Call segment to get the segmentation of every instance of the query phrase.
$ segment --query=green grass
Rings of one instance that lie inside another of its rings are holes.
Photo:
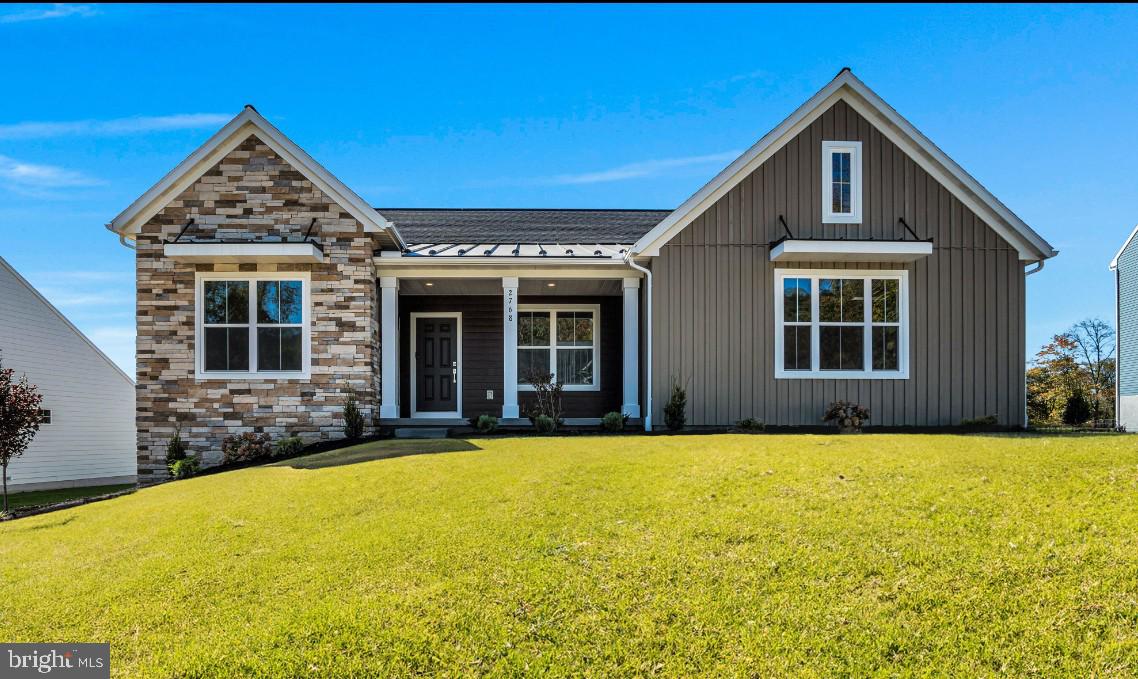
[[[131,488],[135,484],[120,484],[116,485],[91,486],[35,491],[8,494],[8,504],[11,509],[15,509],[56,503],[68,500],[107,494]]]
[[[304,459],[168,484],[117,499],[0,525],[0,640],[110,641],[115,674],[148,676],[453,675],[502,674],[724,676],[1020,675],[1133,676],[1138,670],[1138,441],[1130,436],[953,436],[947,435],[727,436],[526,438],[378,443]]]

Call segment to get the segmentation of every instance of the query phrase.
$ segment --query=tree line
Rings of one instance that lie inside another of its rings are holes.
[[[1061,424],[1077,426],[1092,422],[1100,426],[1112,426],[1115,414],[1115,332],[1108,323],[1096,318],[1088,318],[1076,324],[1066,332],[1056,335],[1040,349],[1027,368],[1027,406],[1029,423],[1033,425],[1054,425]]]

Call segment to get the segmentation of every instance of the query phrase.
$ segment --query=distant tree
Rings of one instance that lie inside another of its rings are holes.
[[[1085,371],[1088,384],[1087,393],[1092,418],[1097,419],[1113,418],[1115,387],[1115,332],[1108,323],[1096,318],[1088,318],[1074,325],[1068,333],[1074,340],[1078,350],[1079,360]]]
[[[16,381],[14,369],[4,368],[0,360],[0,476],[3,480],[3,512],[8,513],[8,495],[7,490],[8,466],[12,460],[22,455],[39,429],[42,416],[40,408],[42,396],[34,385],[29,384],[26,374]]]
[[[1088,318],[1074,325],[1066,332],[1055,336],[1037,353],[1027,371],[1027,405],[1029,420],[1033,422],[1056,422],[1081,417],[1080,423],[1089,419],[1108,419],[1113,417],[1115,386],[1115,331],[1101,319]],[[1088,412],[1083,417],[1083,405]]]
[[[1027,394],[1029,419],[1038,422],[1053,422],[1059,420],[1067,402],[1077,389],[1081,387],[1084,380],[1083,370],[1079,362],[1079,350],[1073,337],[1065,333],[1054,336],[1035,356],[1032,367],[1027,370]]]

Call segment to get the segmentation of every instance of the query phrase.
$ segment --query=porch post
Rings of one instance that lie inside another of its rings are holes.
[[[518,277],[502,277],[503,297],[503,376],[504,382],[502,392],[503,396],[502,419],[520,417],[518,401],[517,376],[517,311]]]
[[[399,418],[398,396],[399,384],[398,346],[398,277],[380,277],[381,297],[381,386],[382,398],[380,412],[380,418]]]
[[[623,395],[622,414],[632,418],[640,418],[639,389],[639,298],[640,278],[623,278]]]

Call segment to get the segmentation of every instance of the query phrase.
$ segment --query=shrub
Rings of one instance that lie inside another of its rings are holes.
[[[735,430],[742,433],[760,433],[765,431],[765,423],[753,417],[749,417],[738,421],[735,425]]]
[[[358,406],[358,402],[354,393],[349,393],[348,397],[343,409],[344,429],[345,438],[349,440],[355,440],[362,437],[364,429],[364,417]]]
[[[1082,424],[1088,420],[1092,414],[1092,409],[1090,404],[1082,390],[1077,390],[1068,398],[1063,411],[1063,422],[1068,425],[1074,426]]]
[[[539,428],[536,418],[545,417],[552,421],[553,425],[552,431],[563,423],[563,407],[562,403],[563,385],[555,381],[551,373],[531,373],[525,380],[534,388],[534,398],[527,406],[526,414],[533,424]]]
[[[823,422],[833,422],[842,433],[860,432],[863,425],[869,421],[870,417],[869,410],[855,403],[844,401],[835,401],[830,404],[823,417]]]
[[[222,446],[222,464],[232,464],[266,459],[272,456],[272,448],[269,435],[264,433],[258,434],[248,432],[238,435],[232,435],[224,439]]]
[[[172,467],[173,463],[187,459],[187,450],[185,445],[180,436],[180,425],[176,427],[175,433],[168,443],[166,449],[166,463],[168,467]]]
[[[960,426],[966,428],[983,428],[996,426],[998,423],[998,416],[994,414],[973,418],[966,418],[961,420]]]
[[[608,432],[619,432],[623,431],[628,420],[628,416],[618,411],[613,411],[604,415],[601,422],[602,430]]]
[[[531,418],[536,430],[540,433],[551,433],[556,430],[557,425],[553,418],[543,414],[539,414]]]
[[[680,430],[686,425],[686,402],[687,404],[686,389],[673,377],[670,399],[664,408],[664,416],[665,424],[669,430],[676,431]]]
[[[195,456],[188,456],[176,460],[169,464],[169,470],[171,478],[176,480],[189,478],[195,475],[199,469],[198,458]]]
[[[487,414],[482,414],[473,419],[473,425],[476,430],[481,433],[487,434],[497,432],[499,425],[499,421],[497,417]]]
[[[274,447],[276,456],[281,457],[291,456],[299,454],[304,449],[304,442],[302,438],[296,435],[280,439],[276,442]]]

